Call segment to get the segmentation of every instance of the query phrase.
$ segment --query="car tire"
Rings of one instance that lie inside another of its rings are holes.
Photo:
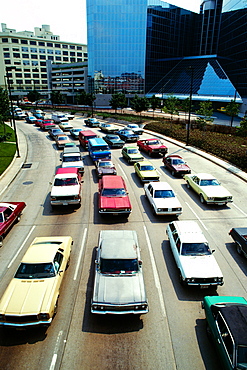
[[[175,174],[175,171],[173,170],[172,169],[171,174],[174,178]]]
[[[191,187],[188,181],[186,183],[187,189],[190,189]]]
[[[237,241],[236,243],[237,253],[240,255],[244,254],[242,252],[242,250],[241,246]]]
[[[200,201],[202,204],[206,202],[205,201],[204,198],[202,194],[200,194],[199,198],[200,196]]]

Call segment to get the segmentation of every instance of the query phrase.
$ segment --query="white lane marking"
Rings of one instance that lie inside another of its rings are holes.
[[[124,171],[121,165],[119,163],[118,166],[120,169],[125,179],[127,180],[127,176]]]
[[[192,208],[187,202],[185,202],[190,209],[196,217],[197,219],[201,224],[204,228],[206,230],[208,230],[204,223],[202,221],[196,213]]]
[[[51,364],[49,368],[49,370],[54,370],[56,364],[57,358],[57,353],[59,349],[61,338],[63,334],[63,331],[59,331],[58,338],[57,336],[56,344],[54,349],[54,353],[52,359]]]
[[[12,259],[7,267],[7,268],[11,268],[10,267],[20,252],[23,248],[26,242],[30,236],[36,226],[32,226],[32,227],[24,241],[19,249],[15,255]]]
[[[247,216],[247,214],[243,211],[237,206],[233,203],[231,204],[236,208],[245,216]]]
[[[83,235],[79,256],[77,263],[75,272],[73,280],[75,281],[77,278],[77,276],[79,268],[81,261],[82,255],[84,248],[86,237],[87,232],[87,228],[85,228]]]
[[[158,273],[154,257],[152,249],[151,244],[146,227],[147,226],[143,226],[147,243],[149,251],[150,257],[151,262],[154,276],[155,284],[158,291],[158,294],[161,308],[163,316],[166,317],[166,311],[164,303],[164,300],[162,292],[161,285],[159,280]]]

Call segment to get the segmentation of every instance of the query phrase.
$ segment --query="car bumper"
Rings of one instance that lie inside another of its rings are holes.
[[[135,304],[127,305],[112,305],[108,304],[107,306],[103,304],[96,303],[96,304],[92,302],[91,307],[91,313],[104,315],[108,314],[121,315],[126,314],[134,314],[139,315],[148,313],[149,311],[147,303],[143,303],[143,305],[138,304],[134,305]]]
[[[77,205],[81,203],[81,199],[78,199],[74,200],[61,200],[51,201],[51,205],[54,206],[62,206],[73,205]]]
[[[42,320],[31,322],[20,323],[6,322],[0,322],[0,326],[16,328],[16,329],[20,329],[25,328],[37,326],[48,326],[51,324],[52,320],[52,318],[48,319],[50,320]]]

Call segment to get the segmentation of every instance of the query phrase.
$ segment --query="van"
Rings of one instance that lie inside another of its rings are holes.
[[[84,131],[80,131],[79,134],[79,141],[81,145],[85,148],[89,147],[88,146],[88,140],[92,138],[97,138],[97,134],[90,130],[86,130]]]
[[[62,113],[52,113],[52,117],[51,118],[55,121],[53,122],[59,123],[64,122],[68,122],[68,117],[66,117],[66,115]]]
[[[103,158],[106,159],[111,159],[111,152],[107,143],[101,138],[92,138],[94,139],[89,139],[88,144],[88,151],[90,156],[94,162],[98,160]]]

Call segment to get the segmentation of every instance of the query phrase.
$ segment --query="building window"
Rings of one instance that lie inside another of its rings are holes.
[[[45,49],[39,49],[39,53],[41,53],[45,54]]]
[[[62,45],[63,48],[68,49],[68,45]]]
[[[33,78],[39,78],[39,74],[37,73],[33,73]]]
[[[30,59],[29,58],[29,54],[22,54],[22,58]]]
[[[82,50],[82,47],[81,46],[77,46],[77,50]]]
[[[75,49],[75,46],[74,45],[70,45],[70,49]]]
[[[45,55],[41,55],[40,54],[39,59],[41,59],[45,60],[46,58],[46,56]]]
[[[22,47],[22,52],[28,52],[29,50],[29,48],[27,47]]]
[[[37,52],[37,48],[30,48],[30,50],[32,53],[36,53]]]
[[[48,49],[47,52],[49,54],[53,54],[53,50],[52,49]]]
[[[82,53],[80,52],[78,52],[77,55],[78,57],[82,57]]]
[[[30,61],[23,61],[23,65],[30,65]]]
[[[55,59],[55,60],[60,61],[61,61],[61,57],[60,56],[56,56]]]
[[[37,66],[38,65],[38,61],[32,61],[32,66]]]
[[[61,45],[56,43],[55,42],[55,47],[60,48],[61,48]]]
[[[16,73],[16,79],[17,77],[21,78],[22,77],[22,73]]]
[[[19,61],[14,61],[14,65],[21,65],[21,62]]]
[[[68,55],[68,51],[63,51],[63,55]]]
[[[3,51],[9,51],[9,50],[8,46],[7,48],[3,48]]]
[[[10,58],[10,53],[4,53],[4,58]]]
[[[70,52],[70,56],[75,56],[75,52]]]
[[[46,72],[46,68],[41,68],[41,70],[40,68],[41,72]]]
[[[47,46],[49,47],[53,47],[53,43],[51,43],[47,42]]]
[[[31,78],[31,74],[29,73],[24,73],[24,77],[27,78]]]
[[[25,84],[31,84],[31,80],[25,80]]]
[[[4,60],[4,63],[7,64],[11,64],[10,61],[11,60]]]
[[[47,80],[42,80],[42,84],[45,85],[47,84]]]
[[[47,74],[41,74],[41,77],[42,79],[47,78]]]
[[[82,58],[77,58],[77,62],[82,62]]]
[[[30,40],[30,45],[37,45],[37,42],[32,40]]]
[[[52,56],[48,56],[48,60],[52,60],[53,62],[54,58],[53,56]]]
[[[4,43],[8,43],[8,38],[2,38],[2,42]]]
[[[11,39],[12,43],[19,43],[19,40],[17,39],[12,39],[14,38]]]
[[[11,50],[19,52],[20,49],[18,48],[14,48]]]
[[[43,42],[39,41],[38,44],[40,46],[45,46],[45,42]]]
[[[72,57],[70,58],[70,62],[74,63],[75,61],[75,59],[76,58]]]
[[[61,50],[55,50],[55,54],[60,55],[61,55]]]
[[[83,53],[85,59],[86,57],[87,59],[88,55],[87,53]]]
[[[28,41],[26,40],[21,40],[21,44],[28,44]]]
[[[13,57],[16,58],[20,58],[20,53],[13,53]]]
[[[68,57],[63,57],[63,61],[68,61]]]
[[[46,66],[46,62],[40,62],[40,66]]]
[[[19,84],[23,84],[23,80],[18,80],[20,79],[16,80],[16,83]]]
[[[31,59],[38,59],[38,56],[34,54],[31,54]]]

